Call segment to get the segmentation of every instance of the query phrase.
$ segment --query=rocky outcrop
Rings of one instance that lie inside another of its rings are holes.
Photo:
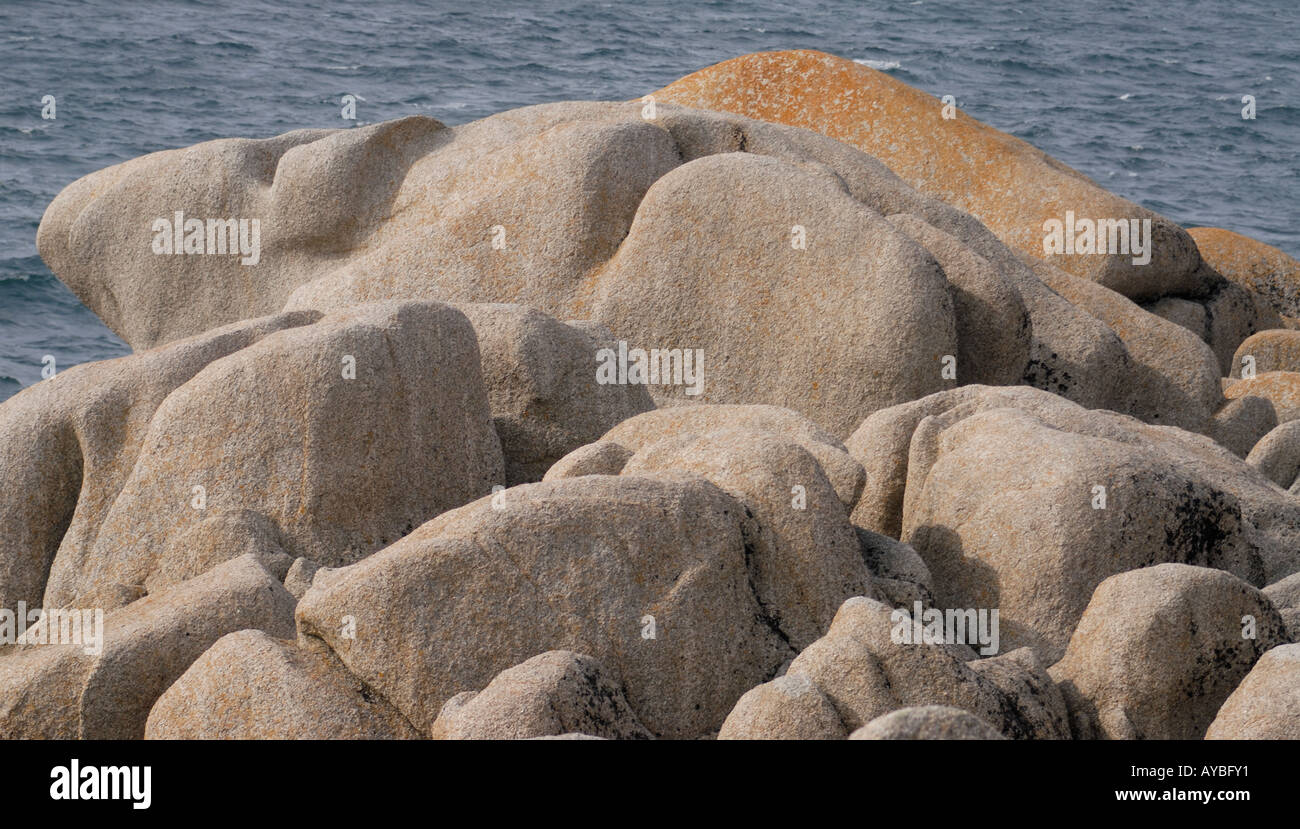
[[[747,690],[771,677],[793,651],[755,599],[747,516],[742,505],[714,485],[695,477],[681,482],[629,476],[591,476],[515,487],[440,516],[385,550],[316,581],[297,606],[299,637],[328,645],[350,671],[391,702],[422,732],[431,728],[444,704],[458,693],[486,687],[498,673],[550,649],[591,655],[622,680],[628,703],[643,725],[657,737],[696,737],[716,731],[737,699]]]
[[[855,740],[1002,740],[1007,739],[978,717],[961,709],[945,706],[932,705],[904,708],[879,717],[853,732],[848,739]]]
[[[1205,262],[1233,283],[1262,298],[1279,314],[1293,318],[1300,317],[1300,263],[1279,249],[1234,232],[1218,228],[1197,227],[1187,229]]]
[[[240,322],[171,345],[114,360],[75,366],[0,403],[0,470],[5,484],[0,490],[0,607],[14,609],[20,601],[31,607],[40,606],[52,568],[74,560],[78,565],[88,557],[104,520],[131,473],[156,410],[173,391],[188,382],[208,364],[242,349],[277,331],[310,324],[320,316],[312,311]]]
[[[1221,706],[1264,653],[1286,642],[1282,620],[1264,594],[1221,570],[1166,564],[1112,576],[1098,587],[1071,638],[1065,657],[1049,671],[1060,685],[1070,709],[1074,733],[1079,738],[1136,739],[1201,739]]]
[[[1300,372],[1300,331],[1285,329],[1272,329],[1253,334],[1241,343],[1233,356],[1231,377],[1239,379],[1243,377],[1243,369],[1247,367],[1256,375],[1272,372]]]
[[[105,584],[145,584],[167,561],[170,540],[195,531],[212,509],[254,512],[277,529],[283,550],[331,566],[352,562],[398,539],[429,518],[489,492],[503,477],[500,449],[479,375],[477,341],[468,320],[459,311],[433,302],[365,305],[271,335],[204,368],[159,405],[140,441],[136,460],[91,544],[71,550],[65,542],[51,568],[45,600],[52,607],[66,606]]]
[[[561,319],[582,319],[608,333],[618,386],[645,369],[649,394],[658,402],[769,404],[796,409],[841,438],[873,411],[965,383],[1030,384],[1080,402],[1201,430],[1215,409],[1190,342],[1174,344],[1175,363],[1163,367],[1150,355],[1182,332],[1129,305],[1061,296],[1013,253],[1044,254],[1002,240],[959,207],[920,192],[870,155],[815,131],[663,103],[650,114],[638,103],[555,103],[508,112],[451,129],[419,116],[353,130],[300,132],[261,141],[218,141],[149,156],[92,175],[65,190],[49,209],[37,242],[51,268],[135,347],[146,347],[202,330],[203,326],[279,307],[332,312],[365,302],[422,299],[460,304],[513,303]],[[596,388],[577,393],[575,336],[532,319],[506,324],[498,308],[492,325],[479,313],[495,410],[513,483],[538,478],[545,467],[617,416],[646,406],[635,391]],[[1193,247],[1181,230],[1156,216],[1156,254],[1150,267],[1129,268],[1124,257],[1098,256],[1056,260],[1132,297],[1211,288]],[[182,203],[195,215],[259,217],[263,247],[256,263],[240,264],[242,257],[153,254],[152,222],[175,215],[162,205]],[[1068,185],[1076,206],[1116,216],[1142,210],[1027,152],[1019,175],[1037,177],[1034,193]],[[508,344],[538,335],[570,342],[546,369]],[[1210,342],[1240,343],[1234,314],[1206,312]],[[225,189],[201,198],[188,182],[194,168],[219,176]],[[970,146],[990,151],[1011,139],[981,126]],[[754,56],[780,86],[790,80],[784,63]],[[348,194],[328,210],[292,207],[319,204],[322,192]],[[817,67],[827,56],[790,52],[787,59]],[[554,426],[562,399],[572,408],[566,427]]]
[[[1286,371],[1271,371],[1260,374],[1253,378],[1239,380],[1227,388],[1224,393],[1230,399],[1237,399],[1247,396],[1259,397],[1269,401],[1273,406],[1279,423],[1282,424],[1300,418],[1300,372]]]
[[[566,651],[552,651],[532,658],[500,674],[483,691],[460,693],[446,702],[430,731],[434,739],[521,739],[578,734],[607,739],[647,739],[652,736],[637,719],[627,702],[619,683],[610,677],[598,661],[584,655]]]
[[[689,352],[691,377],[650,387],[661,398],[795,405],[832,429],[846,432],[871,409],[945,387],[941,359],[959,353],[950,284],[930,253],[883,220],[885,203],[928,217],[937,208],[863,153],[845,155],[838,143],[784,127],[669,107],[650,121],[634,105],[570,103],[528,108],[452,129],[419,117],[352,130],[299,133],[263,141],[211,142],[180,153],[159,153],[92,175],[52,203],[37,243],[54,269],[133,346],[149,346],[267,306],[335,310],[366,301],[405,299],[521,303],[560,318],[586,318],[602,324],[629,349]],[[263,246],[257,264],[241,265],[238,256],[155,255],[149,229],[166,204],[183,204],[195,215],[260,217]],[[227,182],[228,192],[206,198],[191,192],[176,171],[197,167]],[[343,194],[330,210],[295,210],[292,204],[321,204],[321,190]],[[838,331],[835,338],[811,339],[794,334],[815,327]],[[698,312],[709,306],[728,311],[727,326]],[[179,314],[160,304],[179,298],[189,310]],[[773,330],[795,335],[775,342]]]
[[[939,705],[954,707],[977,716],[999,735],[1016,738],[1049,738],[1063,736],[1065,720],[1052,721],[1028,707],[1023,711],[1002,686],[1012,687],[1006,677],[975,669],[974,651],[964,646],[906,640],[896,635],[900,625],[910,627],[913,620],[909,615],[863,596],[844,602],[827,634],[800,653],[782,677],[748,692],[730,713],[719,735],[724,738],[797,739],[838,739],[890,712],[914,706]],[[1050,681],[1029,678],[1031,669],[1010,661],[1001,667],[1010,674],[1018,674],[1017,682],[1038,684],[1048,694],[1055,693]]]
[[[843,601],[853,596],[872,595],[871,580],[858,537],[845,508],[814,456],[793,441],[769,433],[731,427],[697,435],[688,433],[641,447],[623,468],[621,475],[705,478],[733,496],[754,520],[755,528],[748,550],[756,596],[774,625],[797,648],[804,648],[826,631]]]
[[[598,353],[603,349],[617,350],[617,344],[608,333],[600,337],[521,306],[501,304],[466,304],[458,307],[469,318],[477,334],[484,380],[495,427],[504,455],[506,485],[540,481],[548,468],[568,453],[595,440],[622,421],[655,407],[645,385],[595,382]]]
[[[1150,426],[1112,413],[1089,411],[1035,389],[967,387],[880,412],[867,419],[847,443],[850,453],[865,464],[868,483],[852,514],[856,525],[901,538],[921,554],[935,579],[935,602],[942,607],[1000,607],[1004,642],[1010,647],[1031,646],[1050,662],[1062,653],[1093,589],[1110,575],[1167,561],[1223,568],[1258,586],[1300,569],[1293,547],[1300,506],[1250,466],[1208,440],[1176,429]]]
[[[7,739],[141,739],[154,702],[219,638],[239,630],[256,629],[281,637],[293,635],[294,600],[251,554],[227,562],[200,576],[162,592],[139,599],[123,609],[94,617],[95,608],[71,608],[55,622],[52,610],[15,650],[0,655],[0,735]],[[81,641],[68,643],[66,631],[79,622]]]
[[[656,99],[816,130],[860,149],[883,162],[911,186],[975,216],[1014,251],[1043,256],[1044,222],[1052,218],[1065,223],[1067,210],[1078,217],[1151,221],[1152,250],[1149,264],[1135,264],[1131,255],[1059,255],[1052,263],[1134,299],[1199,291],[1197,248],[1185,231],[1169,220],[1106,191],[1083,175],[1021,140],[994,129],[955,109],[945,118],[943,102],[888,75],[849,60],[810,50],[750,54],[700,70],[654,93]]]
[[[1223,704],[1206,733],[1206,739],[1226,740],[1300,740],[1300,644],[1289,644],[1275,647],[1264,654]]]
[[[353,676],[326,653],[307,651],[259,630],[244,630],[223,636],[175,681],[151,708],[144,732],[145,739],[278,739],[417,739],[420,735],[395,709]]]
[[[637,102],[554,102],[450,127],[420,116],[345,130],[304,130],[265,140],[226,139],[137,158],[74,181],[47,209],[37,247],[56,274],[139,353],[65,371],[0,404],[0,736],[24,738],[283,739],[1173,739],[1295,736],[1293,651],[1300,628],[1300,448],[1294,265],[1243,239],[1185,231],[1028,147],[883,74],[816,51],[755,54],[707,68]],[[1066,216],[1151,222],[1150,253],[1057,254],[1042,245],[1048,226]],[[23,604],[44,618],[13,643]],[[94,620],[92,643],[64,636]]]

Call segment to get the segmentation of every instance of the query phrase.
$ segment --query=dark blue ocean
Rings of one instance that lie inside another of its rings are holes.
[[[1036,144],[1104,185],[1179,222],[1231,228],[1300,256],[1300,91],[1300,4],[1295,0],[1194,0],[1190,2],[921,0],[844,2],[647,0],[624,4],[541,0],[531,3],[359,0],[289,3],[225,0],[218,2],[72,2],[0,0],[0,400],[40,378],[43,354],[54,354],[60,368],[129,351],[48,270],[35,252],[35,234],[43,210],[62,187],[84,174],[145,153],[227,136],[264,137],[303,127],[341,127],[340,96],[358,96],[357,125],[421,112],[453,125],[521,105],[571,99],[629,99],[717,61],[759,50],[815,48],[867,63],[936,95],[953,94],[967,113]],[[1241,96],[1257,99],[1257,119],[1241,119]],[[41,118],[44,95],[56,96],[56,120]]]

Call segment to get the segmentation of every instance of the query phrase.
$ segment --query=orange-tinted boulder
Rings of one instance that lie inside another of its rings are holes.
[[[1202,292],[1205,272],[1197,273],[1199,258],[1189,235],[1175,223],[1103,189],[1094,182],[1027,143],[953,109],[945,113],[943,102],[886,74],[842,58],[808,49],[745,55],[693,73],[652,94],[657,100],[722,111],[815,130],[877,157],[912,186],[974,215],[1012,249],[1043,257],[1044,222],[1052,217],[1064,222],[1068,210],[1080,219],[1150,219],[1152,244],[1149,264],[1134,264],[1131,254],[1053,255],[1051,263],[1135,299]]]
[[[1290,317],[1300,316],[1300,262],[1279,249],[1234,232],[1218,228],[1200,227],[1188,229],[1204,260],[1229,280],[1264,298],[1278,313]]]

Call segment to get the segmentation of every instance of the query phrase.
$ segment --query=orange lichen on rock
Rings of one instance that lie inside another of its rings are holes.
[[[1187,230],[1197,245],[1204,260],[1225,277],[1252,292],[1265,298],[1275,310],[1288,317],[1300,317],[1300,262],[1279,249],[1234,232],[1220,228],[1198,227]]]
[[[1064,219],[1067,210],[1094,219],[1151,219],[1152,259],[1148,265],[1134,264],[1128,254],[1080,254],[1052,256],[1052,265],[1103,284],[1131,298],[1196,293],[1201,287],[1197,252],[1188,234],[1173,222],[1109,192],[1081,174],[1020,139],[997,130],[878,70],[811,49],[749,54],[697,71],[652,94],[657,100],[722,111],[817,131],[874,155],[913,187],[974,215],[1014,250],[1042,257],[1045,220]]]

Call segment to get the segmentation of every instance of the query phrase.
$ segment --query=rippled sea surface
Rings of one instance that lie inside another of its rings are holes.
[[[1194,0],[1177,4],[1107,0],[836,2],[649,0],[627,3],[536,2],[428,3],[363,0],[316,2],[29,2],[0,0],[0,400],[40,379],[43,355],[55,354],[59,368],[130,351],[54,277],[35,252],[35,233],[43,211],[60,189],[84,174],[145,153],[227,136],[264,137],[303,127],[341,127],[340,96],[358,96],[357,125],[421,112],[453,125],[514,107],[553,100],[636,98],[696,69],[752,51],[811,47],[867,63],[936,95],[953,94],[968,114],[1029,141],[1115,191],[1184,224],[1230,227],[1300,257],[1300,91],[1300,5],[1294,0]],[[1241,119],[1241,97],[1256,96],[1257,119]],[[44,95],[56,96],[56,119],[40,117]]]

